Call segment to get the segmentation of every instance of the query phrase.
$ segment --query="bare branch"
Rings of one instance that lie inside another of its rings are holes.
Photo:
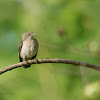
[[[57,59],[38,59],[38,63],[37,64],[48,63],[58,63],[71,64],[77,66],[81,66],[90,68],[94,69],[98,71],[100,71],[100,66],[87,63],[78,61],[71,60],[65,59],[59,59],[55,58]],[[21,67],[24,65],[26,65],[26,63],[24,62],[19,62],[21,63],[16,63],[18,64],[11,65],[5,68],[0,70],[0,75],[8,71],[16,68]],[[36,64],[36,62],[36,60],[29,60],[28,63],[31,64]]]

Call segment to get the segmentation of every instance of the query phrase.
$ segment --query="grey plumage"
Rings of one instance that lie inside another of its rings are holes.
[[[24,60],[27,64],[27,65],[23,67],[25,68],[30,67],[30,66],[27,62],[27,60],[35,59],[37,55],[38,51],[38,43],[36,39],[32,37],[36,34],[35,33],[29,32],[26,33],[25,32],[22,36],[22,41],[19,43],[18,50],[19,61],[22,62]]]

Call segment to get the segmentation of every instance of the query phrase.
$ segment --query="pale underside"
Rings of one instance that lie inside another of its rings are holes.
[[[20,55],[22,59],[23,58],[25,60],[29,60],[30,59],[37,54],[38,48],[35,42],[37,41],[34,40],[30,40],[32,41],[23,41],[23,44]]]

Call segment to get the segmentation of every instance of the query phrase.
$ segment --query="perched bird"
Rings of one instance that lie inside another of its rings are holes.
[[[38,44],[37,40],[33,37],[36,33],[28,32],[26,34],[25,32],[22,36],[22,39],[20,43],[19,42],[18,51],[19,61],[22,62],[24,60],[27,64],[28,65],[24,65],[24,68],[30,67],[30,64],[28,64],[27,60],[37,59],[36,58],[38,51]]]

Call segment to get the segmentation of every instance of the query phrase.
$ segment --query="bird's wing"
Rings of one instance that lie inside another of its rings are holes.
[[[39,46],[38,42],[34,37],[35,42],[36,40],[37,48],[40,48],[39,47]],[[38,50],[39,49],[37,49],[37,50]]]
[[[37,46],[37,51],[36,55],[32,57],[32,59],[36,58],[38,51],[39,46],[38,41],[34,38],[35,41]]]
[[[20,55],[23,43],[23,42],[22,40],[19,44],[18,48],[18,52],[19,60],[21,63],[23,59],[21,57],[21,55]]]

